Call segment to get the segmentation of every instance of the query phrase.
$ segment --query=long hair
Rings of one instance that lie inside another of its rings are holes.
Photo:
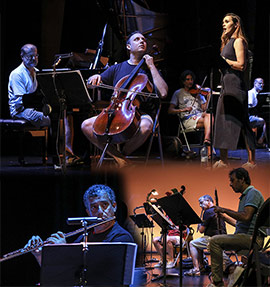
[[[223,17],[229,16],[231,17],[234,24],[238,24],[238,25],[235,31],[236,32],[236,36],[237,38],[241,38],[244,42],[246,46],[247,50],[248,48],[248,43],[247,38],[245,34],[244,29],[241,18],[237,15],[233,13],[228,13]],[[230,39],[231,38],[227,35],[226,35],[224,31],[223,32],[221,36],[221,46],[220,51],[222,51],[224,47]]]

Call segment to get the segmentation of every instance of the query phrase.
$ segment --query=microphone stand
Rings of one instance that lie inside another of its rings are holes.
[[[213,68],[211,68],[210,77],[210,99],[209,99],[211,102],[210,107],[209,111],[210,109],[210,163],[212,169],[213,159],[213,119],[212,121],[213,115],[213,96],[212,98],[213,92]]]
[[[60,54],[56,59],[53,65],[53,72],[52,77],[55,93],[59,101],[60,110],[59,115],[59,120],[57,132],[57,139],[61,138],[61,143],[59,144],[58,140],[57,143],[57,147],[56,147],[58,158],[59,156],[59,164],[61,169],[64,175],[66,172],[66,142],[65,133],[66,135],[65,127],[66,111],[67,109],[66,98],[64,94],[64,91],[61,91],[61,94],[59,94],[56,83],[56,66],[60,63],[62,58]]]
[[[83,254],[83,265],[81,274],[80,279],[80,285],[83,286],[87,286],[87,281],[86,277],[87,271],[87,256],[88,248],[87,241],[88,235],[87,226],[87,222],[86,220],[82,220],[82,227],[84,228],[83,239],[83,246],[82,250]]]
[[[106,34],[107,24],[108,26],[107,22],[104,27],[102,37],[100,41],[99,42],[95,57],[94,62],[94,63],[90,65],[89,70],[95,70],[97,66],[99,59],[100,59],[103,48],[105,35]]]

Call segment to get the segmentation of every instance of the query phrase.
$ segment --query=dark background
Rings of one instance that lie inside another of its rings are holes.
[[[201,83],[204,77],[208,76],[205,86],[209,86],[210,72],[213,71],[213,89],[219,84],[219,74],[218,70],[220,38],[222,31],[221,23],[225,13],[234,12],[242,18],[249,43],[249,48],[253,53],[254,57],[251,84],[256,77],[262,77],[265,81],[265,91],[269,91],[269,10],[266,1],[245,0],[233,1],[219,1],[215,0],[205,1],[194,0],[182,1],[150,0],[152,1],[135,1],[141,5],[148,4],[151,11],[168,14],[168,22],[163,53],[164,59],[159,65],[163,75],[169,86],[169,96],[164,103],[160,121],[161,127],[169,133],[175,133],[170,124],[172,119],[166,113],[168,104],[173,92],[179,88],[179,74],[186,69],[192,69],[197,74],[197,83]],[[108,56],[110,64],[125,59],[126,55],[122,34],[112,13],[105,9],[112,5],[114,1],[76,0],[39,0],[19,1],[1,0],[1,118],[9,118],[7,90],[8,78],[11,71],[21,63],[20,54],[20,48],[27,43],[33,43],[38,47],[39,57],[39,69],[51,67],[55,54],[60,53],[78,52],[83,53],[86,48],[96,49],[100,40],[104,26],[108,19],[109,24],[104,43],[103,56]],[[94,183],[106,183],[116,189],[120,199],[123,192],[121,180],[115,175],[105,176],[93,174],[68,176],[49,174],[39,175],[17,174],[1,174],[1,255],[24,246],[29,238],[36,233],[44,239],[57,230],[69,231],[65,223],[67,217],[85,215],[82,203],[82,194],[88,186]],[[38,282],[39,267],[32,256],[28,254],[1,264],[1,286],[32,285]],[[78,123],[77,134],[77,139],[83,139]],[[8,144],[16,149],[16,145],[9,142]],[[125,217],[121,215],[120,219]]]
[[[210,86],[210,72],[213,71],[213,89],[216,90],[221,76],[218,71],[220,59],[219,52],[222,29],[222,19],[226,13],[231,12],[238,14],[242,19],[247,37],[249,41],[249,48],[253,55],[252,75],[247,87],[252,87],[254,78],[261,77],[266,81],[264,91],[269,91],[269,10],[264,1],[247,0],[233,1],[202,1],[196,0],[176,2],[172,1],[156,0],[143,1],[137,0],[137,3],[155,12],[167,15],[166,34],[162,51],[163,61],[158,63],[160,69],[169,87],[169,97],[164,101],[161,126],[170,133],[174,133],[169,123],[171,117],[167,117],[167,105],[174,91],[179,88],[179,76],[183,70],[190,69],[195,72],[198,84],[202,83],[203,79],[207,75],[205,86]],[[32,43],[36,45],[40,54],[38,69],[51,68],[55,54],[74,52],[84,53],[87,48],[96,49],[101,38],[104,26],[107,21],[108,26],[104,41],[103,56],[109,57],[109,65],[126,59],[124,39],[123,22],[117,15],[114,3],[122,3],[122,1],[111,1],[60,0],[16,2],[3,0],[0,5],[2,9],[1,42],[1,118],[9,117],[7,90],[8,77],[11,71],[20,64],[20,48],[26,43]],[[129,27],[135,27],[132,21]]]

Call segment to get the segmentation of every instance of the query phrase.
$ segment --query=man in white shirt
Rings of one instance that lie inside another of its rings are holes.
[[[38,54],[37,47],[32,44],[26,44],[21,48],[21,52],[20,54],[22,61],[20,65],[10,73],[8,86],[9,108],[11,117],[15,119],[20,119],[25,120],[30,123],[34,126],[38,128],[51,125],[51,121],[49,116],[33,108],[25,108],[23,104],[23,95],[29,94],[33,94],[33,97],[37,96],[34,94],[37,90],[38,84],[36,77],[36,73],[38,70],[36,67],[38,63]],[[81,159],[73,153],[73,136],[72,115],[69,115],[65,121],[66,139],[66,166],[75,166],[80,165],[83,163]],[[46,111],[48,114],[50,113]]]
[[[248,108],[253,108],[257,106],[258,102],[258,101],[257,97],[258,93],[262,91],[264,86],[264,80],[261,78],[256,78],[254,81],[254,87],[250,90],[248,92]],[[262,128],[262,133],[258,140],[258,144],[261,145],[262,145],[266,137],[266,123],[264,119],[255,115],[251,115],[250,114],[249,119],[251,126],[252,130],[254,128]]]
[[[38,58],[37,47],[31,44],[25,44],[21,49],[21,54],[22,62],[16,69],[12,71],[9,77],[8,89],[9,103],[10,114],[12,118],[17,119],[22,119],[26,120],[36,127],[49,126],[50,124],[50,118],[42,113],[32,108],[25,108],[23,105],[23,95],[28,94],[34,93],[37,89],[38,84],[36,77],[36,67],[38,63]]]

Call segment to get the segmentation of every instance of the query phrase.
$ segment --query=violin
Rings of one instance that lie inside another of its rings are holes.
[[[191,94],[194,96],[198,96],[196,95],[200,94],[204,96],[206,96],[210,93],[211,89],[209,88],[203,88],[199,85],[196,85],[195,88],[190,89],[189,92]]]
[[[145,90],[151,93],[153,90],[153,86],[146,75],[138,72],[141,67],[144,64],[145,60],[144,57],[133,70],[130,75],[125,76],[119,80],[115,87],[111,103],[107,108],[103,109],[101,113],[97,117],[94,123],[93,128],[94,134],[102,140],[106,141],[110,140],[110,142],[115,144],[122,143],[130,139],[138,130],[141,116],[138,110],[139,102],[136,98],[137,93],[140,93]]]

